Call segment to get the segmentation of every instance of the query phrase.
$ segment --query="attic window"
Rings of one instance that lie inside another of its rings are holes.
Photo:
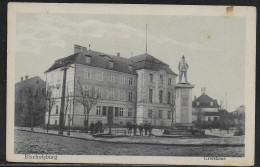
[[[109,68],[113,68],[114,66],[114,62],[113,61],[109,61]]]
[[[210,102],[210,106],[213,106],[213,102]]]
[[[85,63],[90,64],[91,62],[91,56],[85,56]]]
[[[129,65],[129,70],[132,71],[133,66],[131,65]]]

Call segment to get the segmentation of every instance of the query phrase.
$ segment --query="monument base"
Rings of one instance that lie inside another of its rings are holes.
[[[192,89],[195,86],[187,83],[180,83],[175,86],[176,96],[176,123],[179,124],[191,124],[192,122]]]

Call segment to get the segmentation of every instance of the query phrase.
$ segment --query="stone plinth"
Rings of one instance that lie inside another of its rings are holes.
[[[191,124],[192,122],[192,88],[194,88],[194,85],[188,84],[184,83],[186,84],[177,84],[175,88],[176,94],[176,123],[183,124]]]

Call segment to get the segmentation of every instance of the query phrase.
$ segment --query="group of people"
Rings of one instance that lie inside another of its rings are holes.
[[[132,136],[130,135],[132,135],[132,131],[133,131],[133,135],[136,136],[137,134],[137,129],[139,130],[140,136],[147,135],[148,135],[148,131],[149,132],[149,136],[153,135],[152,134],[151,131],[152,133],[152,127],[151,123],[148,123],[147,120],[144,124],[142,123],[138,125],[135,123],[132,124],[131,122],[127,122],[126,124],[128,132],[128,135]],[[144,135],[143,133],[144,130]]]
[[[99,120],[94,124],[93,120],[92,123],[91,121],[90,128],[91,134],[98,133],[102,133],[103,131],[103,127],[102,120]]]

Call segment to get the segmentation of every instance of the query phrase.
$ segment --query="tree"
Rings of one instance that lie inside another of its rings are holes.
[[[70,127],[70,122],[71,118],[70,116],[72,115],[70,115],[72,103],[73,101],[73,96],[71,96],[68,90],[68,86],[67,88],[67,94],[65,98],[65,102],[64,115],[64,124],[65,126],[67,115],[68,117],[68,136],[70,133],[69,129]]]
[[[47,133],[48,133],[50,121],[51,112],[53,108],[53,107],[55,104],[55,98],[51,96],[53,96],[53,88],[55,87],[50,87],[50,85],[47,89],[45,97],[46,97],[46,103],[47,101],[46,108],[46,112],[48,112],[47,128]]]
[[[168,93],[167,94],[167,103],[169,106],[169,110],[171,113],[171,126],[175,125],[174,124],[174,119],[173,121],[175,111],[176,109],[176,103],[175,105],[176,97],[176,93],[174,87],[173,89],[169,89]]]
[[[78,95],[76,95],[76,102],[82,104],[83,106],[85,119],[84,120],[85,131],[88,133],[88,129],[89,115],[90,110],[98,103],[98,99],[101,98],[98,96],[98,92],[96,91],[94,86],[88,87],[83,87],[83,85],[79,78],[76,86],[78,91]]]

